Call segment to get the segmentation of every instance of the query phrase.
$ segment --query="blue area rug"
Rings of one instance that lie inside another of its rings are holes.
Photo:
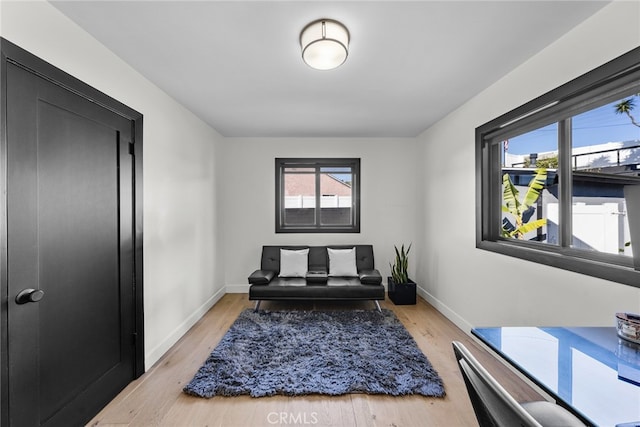
[[[337,395],[352,393],[383,394],[397,396],[413,394],[442,397],[445,393],[441,379],[402,324],[391,310],[375,311],[306,311],[254,312],[248,309],[242,312],[189,384],[184,389],[185,393],[202,397],[248,395],[255,397],[278,395],[303,395],[314,394]]]

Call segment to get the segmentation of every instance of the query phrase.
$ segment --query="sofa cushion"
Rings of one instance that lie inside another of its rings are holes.
[[[309,248],[309,270],[319,270],[324,268],[328,272],[328,265],[329,261],[327,251],[327,246],[290,245],[282,246],[264,245],[262,251],[260,269],[263,270],[279,272],[280,268],[280,249],[299,250]],[[374,262],[373,245],[352,245],[329,245],[334,249],[350,249],[356,246],[356,265],[358,271],[366,270],[370,270],[375,268]]]
[[[356,263],[356,248],[355,247],[348,249],[339,249],[327,248],[329,260],[329,276],[334,277],[357,277],[358,275]]]
[[[295,250],[280,249],[280,270],[279,277],[305,277],[308,270],[308,259],[309,249]]]
[[[276,277],[268,286],[251,286],[249,290],[249,300],[372,300],[384,300],[385,296],[385,288],[381,285],[367,285],[361,284],[357,278],[329,278],[327,284],[312,284],[306,283],[305,279],[295,278],[280,278]]]

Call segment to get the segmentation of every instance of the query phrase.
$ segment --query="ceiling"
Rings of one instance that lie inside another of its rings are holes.
[[[603,7],[608,2],[592,1],[249,1],[65,1],[49,0],[52,4],[143,75],[222,134],[229,137],[414,137]],[[333,18],[346,25],[351,35],[349,58],[341,67],[330,71],[317,71],[302,63],[299,35],[305,24],[320,18]]]

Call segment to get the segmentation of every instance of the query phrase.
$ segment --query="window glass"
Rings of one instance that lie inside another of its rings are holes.
[[[293,167],[285,167],[283,168],[285,173],[302,172],[316,173],[315,172],[315,168],[294,167]]]
[[[636,120],[637,111],[633,110],[640,100],[640,96],[632,94],[628,96],[587,111],[572,118],[572,145],[571,149],[572,169],[572,247],[592,251],[633,257],[629,226],[629,220],[625,198],[625,187],[640,184],[640,125]]]
[[[332,169],[323,167],[320,176],[321,204],[320,221],[322,225],[350,225],[352,220],[352,186],[353,176],[350,168]]]
[[[502,238],[525,240],[554,244],[558,244],[558,214],[557,183],[556,179],[558,168],[558,125],[555,123],[502,141],[502,165],[500,186],[502,215],[501,220]]]
[[[359,187],[360,159],[346,158],[308,158],[288,159],[280,158],[276,160],[276,232],[327,232],[336,233],[345,232],[356,233],[360,231]]]
[[[315,171],[307,172],[299,172],[294,169],[286,169],[284,175],[284,225],[311,225],[315,224],[315,193]]]

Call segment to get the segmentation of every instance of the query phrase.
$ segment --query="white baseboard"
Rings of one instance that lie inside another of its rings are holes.
[[[209,311],[209,309],[223,297],[226,289],[222,288],[198,308],[163,340],[162,342],[152,349],[146,352],[145,359],[145,372],[154,364],[196,323]]]
[[[472,336],[470,332],[473,326],[469,323],[462,317],[453,310],[432,295],[424,289],[418,285],[417,289],[417,293],[457,326],[459,328],[468,335]]]

